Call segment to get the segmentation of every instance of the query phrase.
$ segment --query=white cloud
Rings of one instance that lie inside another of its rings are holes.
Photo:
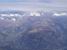
[[[40,16],[40,13],[35,12],[31,12],[30,15],[31,16]]]
[[[9,16],[16,16],[14,14],[10,14]]]
[[[57,16],[67,16],[67,13],[55,13],[52,15]]]
[[[8,14],[0,14],[2,16],[8,16]]]
[[[11,18],[13,19],[11,20],[15,22],[17,20],[15,18]]]

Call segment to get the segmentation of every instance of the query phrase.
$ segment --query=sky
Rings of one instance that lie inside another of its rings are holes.
[[[67,0],[0,0],[0,3],[11,3],[22,2],[34,2],[45,3],[67,3]]]
[[[53,8],[58,7],[60,7],[61,9],[61,7],[65,9],[67,9],[67,0],[0,0],[0,8],[7,7],[22,8],[23,6],[26,7],[24,6],[28,7],[32,7],[33,8],[34,7],[36,8],[39,7],[37,8],[41,7],[45,8],[46,7],[55,7]]]
[[[15,2],[13,3],[20,2],[50,2],[47,0],[0,0],[0,2],[5,2],[3,3],[11,2]]]

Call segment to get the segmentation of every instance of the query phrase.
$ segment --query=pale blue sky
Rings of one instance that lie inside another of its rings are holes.
[[[9,2],[50,2],[50,0],[0,0],[0,2],[8,3]]]
[[[20,2],[38,2],[49,3],[55,2],[56,3],[67,3],[67,0],[0,0],[0,3],[10,3],[15,2],[13,3]]]
[[[4,7],[9,8],[13,8],[11,7],[18,9],[16,8],[21,9],[19,8],[23,9],[22,8],[26,9],[24,8],[25,6],[29,8],[29,7],[37,9],[35,8],[39,7],[37,8],[41,7],[46,8],[47,7],[51,7],[49,8],[54,7],[55,8],[56,7],[60,7],[61,9],[61,7],[67,10],[67,0],[0,0],[0,8],[6,8]]]

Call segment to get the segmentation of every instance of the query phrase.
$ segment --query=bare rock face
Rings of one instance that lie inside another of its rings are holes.
[[[66,24],[67,20],[67,16],[63,16],[59,17],[54,16],[50,13],[46,13],[48,14],[47,16],[44,12],[44,15],[36,16],[23,16],[20,18],[19,18],[14,22],[10,21],[0,20],[0,50],[65,50],[67,46],[65,45],[67,44],[66,41],[67,38],[66,37],[67,33],[66,35],[67,30],[67,26],[66,28],[67,22]]]

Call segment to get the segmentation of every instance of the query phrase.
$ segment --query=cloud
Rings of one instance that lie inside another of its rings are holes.
[[[54,13],[53,16],[67,16],[67,13]]]

